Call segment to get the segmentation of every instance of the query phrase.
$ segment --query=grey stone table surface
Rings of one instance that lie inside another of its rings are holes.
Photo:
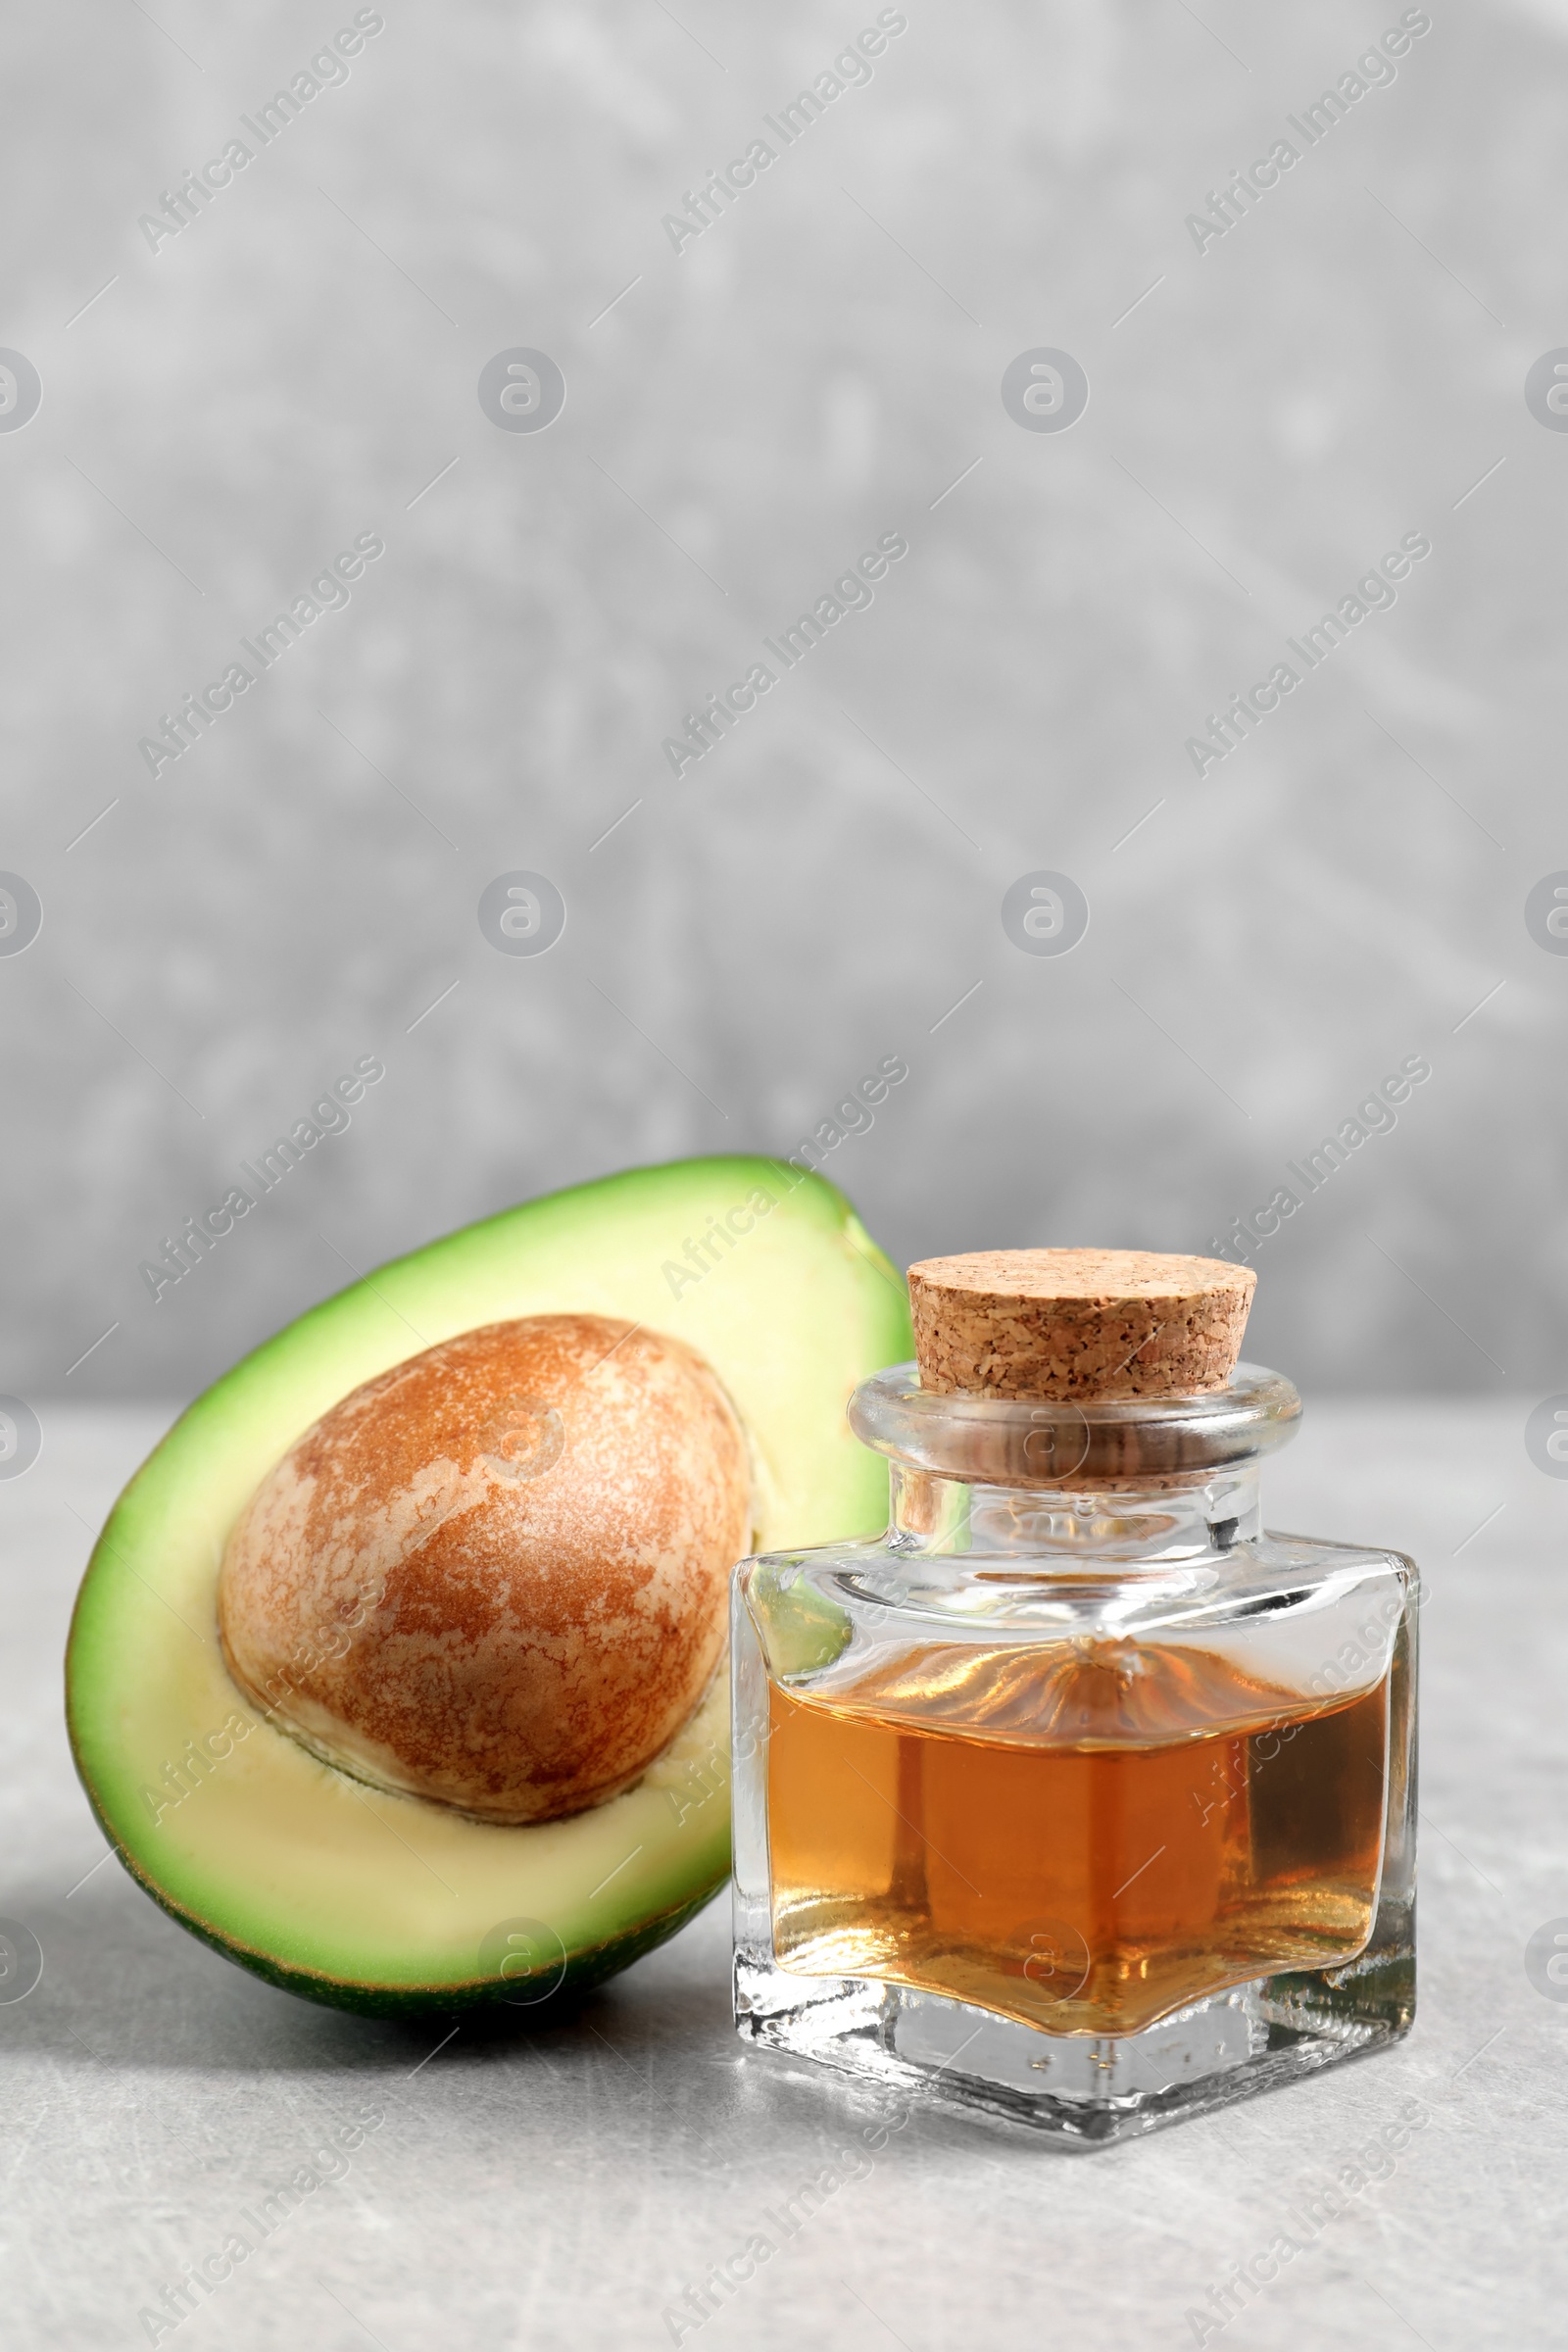
[[[73,1774],[61,1720],[59,1655],[91,1531],[167,1416],[122,1409],[44,1412],[44,1453],[26,1477],[0,1485],[5,1835],[0,1912],[28,1926],[45,1952],[42,1982],[0,2011],[3,2342],[109,2351],[152,2340],[140,2314],[368,2107],[381,2119],[231,2276],[161,2341],[187,2348],[552,2348],[891,2346],[1071,2347],[1080,2352],[1224,2340],[1228,2352],[1323,2345],[1560,2346],[1568,2272],[1568,2003],[1526,1974],[1529,1938],[1568,1910],[1568,1586],[1562,1566],[1568,1484],[1543,1475],[1524,1452],[1524,1409],[1420,1402],[1318,1406],[1268,1480],[1271,1524],[1412,1549],[1425,1569],[1420,2017],[1400,2048],[1130,2145],[1070,2157],[1002,2128],[893,2108],[792,2060],[743,2051],[729,2026],[724,1904],[544,2031],[363,2022],[275,1992],[198,1944],[153,1906],[107,1854]],[[1298,2249],[1221,2326],[1209,2291],[1284,2233]],[[760,2236],[737,2284],[679,2316],[684,2292]],[[1367,2180],[1356,2151],[1400,2118],[1416,2119],[1403,2147]]]

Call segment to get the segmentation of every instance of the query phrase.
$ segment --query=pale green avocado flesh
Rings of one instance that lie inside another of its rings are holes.
[[[724,1676],[634,1789],[571,1818],[518,1828],[480,1823],[432,1802],[378,1791],[318,1761],[253,1708],[229,1678],[219,1647],[215,1593],[224,1544],[237,1515],[266,1473],[322,1413],[365,1381],[437,1343],[486,1323],[568,1310],[621,1317],[683,1340],[707,1357],[733,1399],[754,1450],[756,1548],[798,1546],[874,1531],[885,1522],[885,1466],[849,1433],[844,1407],[861,1378],[913,1352],[902,1281],[833,1186],[767,1159],[728,1156],[635,1170],[520,1205],[396,1261],[313,1309],[238,1364],[188,1409],[125,1489],[97,1543],[76,1605],[67,1662],[68,1718],[78,1770],[100,1822],[132,1875],[177,1920],[227,1956],[293,1992],[382,2015],[503,2001],[536,2016],[539,2004],[610,1975],[672,1933],[721,1886],[729,1870],[728,1706]]]

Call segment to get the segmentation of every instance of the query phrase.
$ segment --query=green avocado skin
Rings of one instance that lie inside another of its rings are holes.
[[[112,1725],[119,1646],[102,1634],[112,1566],[122,1566],[138,1544],[186,1517],[178,1473],[172,1483],[162,1465],[183,1442],[188,1460],[194,1425],[222,1426],[254,1378],[273,1382],[301,1346],[340,1328],[368,1298],[385,1306],[384,1289],[439,1269],[454,1253],[488,1249],[536,1225],[558,1244],[563,1214],[612,1215],[621,1207],[658,1211],[677,1237],[745,1187],[760,1183],[792,1195],[787,1225],[799,1214],[802,1272],[849,1254],[859,1299],[861,1375],[913,1352],[900,1278],[834,1186],[765,1159],[736,1156],[636,1169],[530,1202],[430,1245],[316,1307],[238,1365],[189,1409],[120,1499],[88,1568],[74,1615],[67,1658],[67,1715],[77,1773],[104,1835],[130,1876],[172,1919],[222,1957],[280,1989],[339,2010],[383,2019],[509,2013],[522,2028],[566,2012],[577,1996],[627,1967],[675,1934],[721,1891],[728,1879],[727,1832],[716,1819],[676,1876],[594,1944],[566,1949],[564,1968],[533,2001],[526,1998],[527,1978],[455,1977],[442,1968],[421,1984],[416,1954],[404,1953],[404,1966],[357,1977],[353,1961],[313,1968],[290,1956],[283,1927],[264,1944],[236,1923],[225,1928],[195,1887],[172,1890],[136,1849]],[[868,1532],[869,1501],[839,1498],[844,1536]],[[837,1425],[843,1407],[836,1396],[828,1412]],[[256,1477],[271,1465],[258,1457]]]

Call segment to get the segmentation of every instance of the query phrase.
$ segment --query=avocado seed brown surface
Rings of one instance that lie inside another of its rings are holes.
[[[358,1388],[307,1431],[262,1483],[228,1538],[219,1585],[219,1625],[228,1668],[245,1691],[314,1751],[364,1779],[504,1824],[549,1820],[603,1802],[635,1782],[698,1705],[722,1653],[729,1569],[750,1545],[750,1475],[745,1436],[717,1378],[693,1349],[649,1329],[592,1314],[557,1314],[486,1326],[435,1347]]]

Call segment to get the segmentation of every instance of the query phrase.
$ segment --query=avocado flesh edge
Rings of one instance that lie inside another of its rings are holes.
[[[307,1313],[234,1368],[191,1406],[126,1489],[106,1526],[78,1595],[68,1660],[68,1711],[78,1769],[103,1828],[139,1883],[198,1936],[253,1971],[312,1997],[383,2013],[518,2000],[527,1980],[489,1981],[477,1949],[491,1930],[520,1919],[541,1921],[561,1945],[555,2000],[612,1972],[672,1932],[722,1886],[728,1867],[728,1728],[722,1681],[633,1790],[567,1820],[505,1829],[351,1782],[273,1728],[241,1695],[223,1668],[216,1634],[216,1581],[228,1529],[263,1475],[324,1410],[376,1372],[477,1324],[562,1310],[615,1314],[685,1340],[709,1360],[736,1403],[754,1450],[759,1547],[778,1548],[875,1531],[885,1520],[885,1470],[848,1433],[843,1406],[857,1381],[911,1349],[903,1285],[833,1186],[763,1158],[732,1157],[637,1170],[521,1205],[394,1262]],[[697,1276],[686,1243],[707,1236],[708,1267]]]
[[[677,1932],[721,1890],[730,1873],[727,1839],[715,1879],[674,1909],[662,1912],[590,1950],[572,1955],[531,1980],[523,1976],[503,1983],[489,1976],[455,1984],[398,1986],[319,1976],[265,1952],[239,1946],[212,1923],[173,1903],[130,1855],[121,1849],[119,1858],[142,1889],[194,1936],[220,1954],[279,1988],[331,2007],[377,2018],[399,2019],[444,2011],[505,2008],[528,2026],[555,2017],[585,1992],[626,1967]],[[88,1790],[92,1809],[107,1837],[114,1835]]]

